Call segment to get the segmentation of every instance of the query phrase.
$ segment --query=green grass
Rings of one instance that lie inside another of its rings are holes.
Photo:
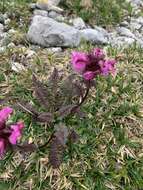
[[[5,159],[0,163],[1,179],[1,185],[6,189],[15,190],[22,190],[26,189],[43,190],[51,189],[66,190],[74,189],[83,190],[107,190],[113,189],[122,190],[142,190],[143,184],[143,112],[142,107],[143,91],[142,87],[143,71],[143,58],[142,50],[137,48],[132,48],[124,50],[116,50],[109,47],[108,55],[118,57],[118,73],[115,79],[111,77],[98,79],[96,86],[96,90],[91,90],[90,99],[85,105],[83,109],[88,115],[87,119],[81,120],[75,117],[66,120],[67,126],[75,128],[80,136],[80,139],[78,143],[70,146],[65,153],[63,163],[59,170],[53,170],[48,163],[48,157],[49,149],[48,147],[38,153],[28,154],[23,161],[21,154],[17,153],[12,157],[9,152]],[[2,66],[3,72],[0,73],[1,79],[1,84],[3,92],[7,91],[10,98],[8,105],[12,105],[18,99],[25,98],[30,101],[32,98],[31,71],[16,74],[8,69],[8,63]],[[24,119],[26,126],[24,133],[23,141],[31,139],[35,143],[43,143],[49,137],[51,132],[47,126],[41,126],[32,122],[30,117],[22,112],[18,111],[13,118],[14,122],[18,119]],[[52,55],[46,55],[39,52],[39,56],[38,60],[31,63],[40,77],[47,78],[46,70],[56,65],[64,69],[65,60],[68,66],[69,53],[66,53],[66,56],[61,58],[59,64],[59,57]],[[88,49],[88,46],[84,46],[83,49]],[[8,94],[4,94],[3,97]]]
[[[125,16],[126,17],[128,15],[132,15],[133,13],[133,11],[131,5],[123,0],[92,0],[93,4],[91,8],[83,7],[81,5],[81,0],[76,0],[72,1],[68,0],[67,1],[63,1],[63,6],[69,10],[69,12],[73,12],[77,17],[77,15],[81,17],[87,22],[92,25],[101,25],[107,27],[107,26],[116,25],[116,24],[121,22]]]

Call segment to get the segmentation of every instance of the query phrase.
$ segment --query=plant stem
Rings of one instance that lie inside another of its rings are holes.
[[[70,112],[72,113],[82,105],[85,101],[89,93],[90,89],[90,81],[88,81],[87,85],[85,86],[87,86],[85,94],[82,98],[81,102],[79,102],[79,104],[73,108],[74,109]]]
[[[78,105],[79,108],[85,101],[89,93],[90,87],[90,81],[87,85],[86,93],[85,94],[81,101]]]
[[[50,137],[48,141],[44,144],[38,147],[40,149],[41,149],[45,147],[49,144],[52,139],[54,135],[54,132],[53,132]]]

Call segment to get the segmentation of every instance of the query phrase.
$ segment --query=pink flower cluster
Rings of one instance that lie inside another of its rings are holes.
[[[0,111],[0,158],[2,158],[2,157],[6,151],[7,147],[10,145],[14,145],[16,144],[18,139],[21,137],[22,129],[24,128],[24,124],[23,122],[19,122],[15,124],[11,125],[7,128],[6,126],[7,126],[6,124],[7,120],[12,113],[13,113],[13,109],[9,107],[6,107],[1,110]]]
[[[103,50],[99,48],[94,48],[90,53],[76,52],[77,51],[72,52],[71,60],[72,68],[77,72],[82,75],[85,80],[90,80],[94,79],[97,75],[102,75],[106,76],[110,74],[115,75],[116,71],[115,67],[116,61],[113,59],[105,59],[105,54]]]

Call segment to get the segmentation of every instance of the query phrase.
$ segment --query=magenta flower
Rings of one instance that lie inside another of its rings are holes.
[[[21,137],[22,133],[22,129],[24,128],[24,124],[23,122],[19,122],[15,124],[8,126],[6,122],[7,122],[8,117],[12,114],[13,110],[13,109],[9,107],[7,107],[3,108],[0,112],[0,158],[2,158],[4,154],[5,153],[7,148],[11,145],[16,145],[18,139]]]
[[[72,66],[75,71],[79,73],[82,73],[85,69],[86,65],[88,61],[88,57],[85,53],[79,52],[73,52],[72,55],[71,60]]]
[[[99,48],[95,48],[97,49],[93,49],[90,53],[77,52],[74,52],[72,53],[71,62],[73,69],[80,74],[82,74],[83,78],[86,80],[90,80],[94,79],[97,75],[102,75],[106,76],[110,74],[114,75],[116,71],[115,66],[116,61],[114,60],[106,60],[105,58],[105,54],[103,50]]]
[[[94,79],[94,78],[96,74],[95,73],[91,71],[88,71],[83,74],[83,78],[86,80],[90,80]]]
[[[14,125],[12,125],[10,126],[11,130],[11,133],[9,137],[9,142],[14,145],[18,142],[17,141],[21,136],[22,130],[24,127],[24,123],[22,122],[20,122]]]
[[[99,63],[101,67],[101,74],[105,76],[107,76],[109,74],[115,75],[116,72],[115,67],[116,61],[114,60],[107,60],[103,61],[99,61],[101,62]]]
[[[99,48],[94,48],[96,49],[93,49],[92,53],[94,57],[95,55],[95,59],[96,59],[100,60],[105,58],[105,54],[103,50]]]
[[[6,144],[4,139],[0,138],[0,159],[2,157],[4,153],[6,148]]]
[[[7,107],[3,108],[0,112],[0,129],[4,127],[6,121],[10,115],[11,113],[12,115],[13,109],[9,107]]]

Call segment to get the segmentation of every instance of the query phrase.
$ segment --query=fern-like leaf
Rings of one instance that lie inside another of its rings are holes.
[[[79,135],[76,133],[74,129],[71,129],[69,133],[68,140],[72,143],[76,143],[79,139]]]
[[[39,103],[46,109],[50,108],[49,107],[48,100],[48,94],[49,96],[47,89],[44,84],[37,79],[35,75],[33,75],[33,83],[34,87],[35,95]]]
[[[49,158],[50,162],[54,169],[59,168],[60,164],[61,166],[63,154],[66,147],[66,145],[68,138],[68,131],[67,127],[61,124],[61,125],[56,126],[56,131],[51,141],[50,146],[50,153]]]
[[[68,106],[64,106],[59,109],[57,113],[57,116],[61,118],[61,119],[67,116],[73,112],[71,111],[75,110],[73,109],[77,107],[74,105],[66,105]]]
[[[40,113],[37,118],[38,123],[39,122],[50,123],[54,121],[54,118],[52,114],[48,112],[42,112],[44,113]]]

